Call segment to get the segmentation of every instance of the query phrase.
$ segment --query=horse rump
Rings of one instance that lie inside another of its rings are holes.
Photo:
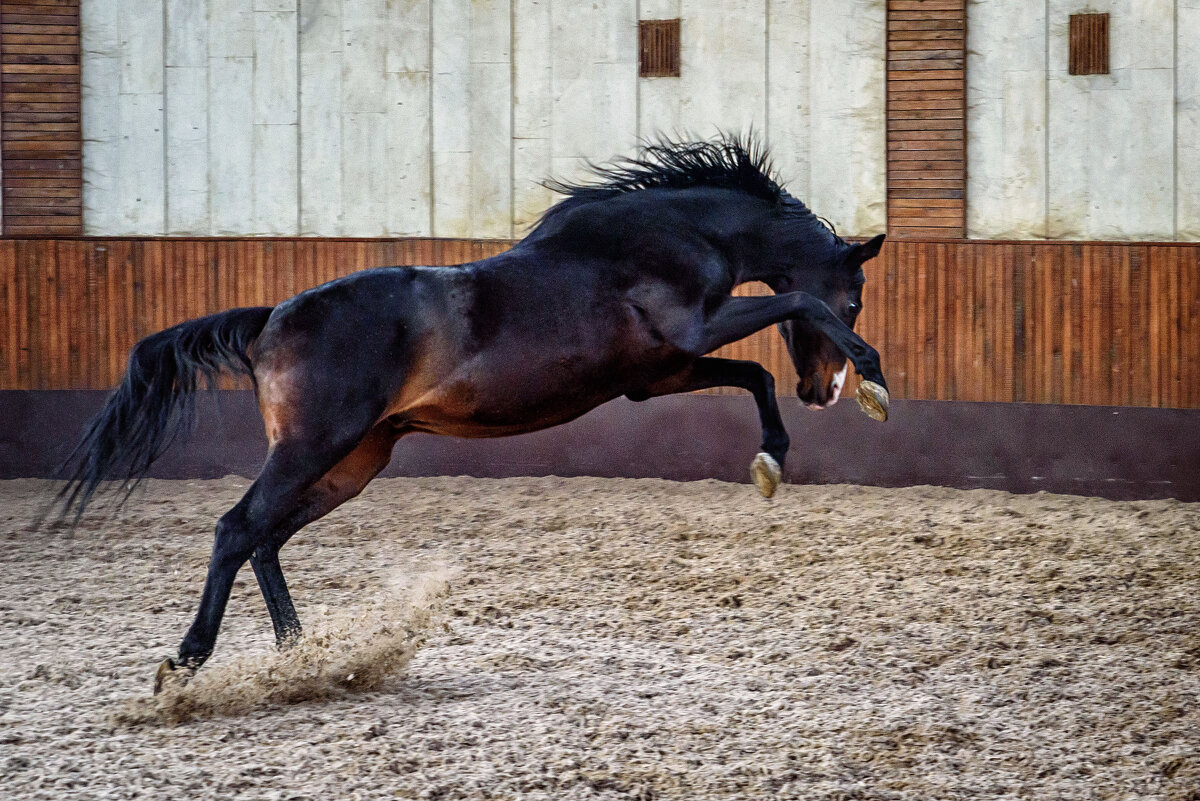
[[[142,339],[132,349],[124,379],[89,424],[78,444],[58,472],[68,480],[57,495],[63,517],[73,509],[78,521],[102,480],[120,480],[126,482],[124,501],[181,430],[190,427],[194,416],[194,395],[202,380],[211,389],[222,372],[253,374],[248,348],[265,326],[273,307],[253,307],[236,309],[184,322]]]

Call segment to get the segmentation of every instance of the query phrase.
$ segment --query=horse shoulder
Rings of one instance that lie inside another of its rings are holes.
[[[626,292],[625,303],[642,335],[656,345],[664,344],[685,353],[701,357],[704,338],[704,312],[702,303],[681,293],[677,286],[663,281],[643,281],[637,283]]]

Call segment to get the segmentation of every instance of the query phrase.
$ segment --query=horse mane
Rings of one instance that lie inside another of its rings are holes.
[[[546,210],[534,226],[535,230],[552,217],[583,204],[641,190],[658,188],[677,189],[708,187],[739,190],[777,205],[781,212],[796,217],[810,219],[812,223],[828,230],[838,245],[845,244],[831,223],[817,216],[802,203],[783,189],[774,169],[768,147],[757,136],[721,133],[713,140],[679,141],[661,137],[643,142],[642,151],[637,157],[621,157],[607,164],[586,163],[593,180],[576,184],[549,178],[542,182],[543,186],[567,197]]]

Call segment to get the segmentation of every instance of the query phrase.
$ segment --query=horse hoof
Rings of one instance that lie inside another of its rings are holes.
[[[174,660],[168,657],[161,663],[156,671],[153,694],[158,695],[167,687],[181,687],[187,684],[194,674],[195,670],[177,665]]]
[[[782,480],[782,471],[777,461],[768,454],[759,452],[752,462],[751,468],[752,478],[760,493],[765,498],[772,498]]]
[[[858,386],[856,398],[862,410],[873,419],[885,422],[888,418],[889,396],[888,391],[881,385],[871,381],[864,381]]]

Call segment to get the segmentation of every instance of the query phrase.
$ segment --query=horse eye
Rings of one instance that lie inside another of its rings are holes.
[[[852,301],[848,305],[848,312],[851,314],[856,314],[862,309],[861,304]]]

